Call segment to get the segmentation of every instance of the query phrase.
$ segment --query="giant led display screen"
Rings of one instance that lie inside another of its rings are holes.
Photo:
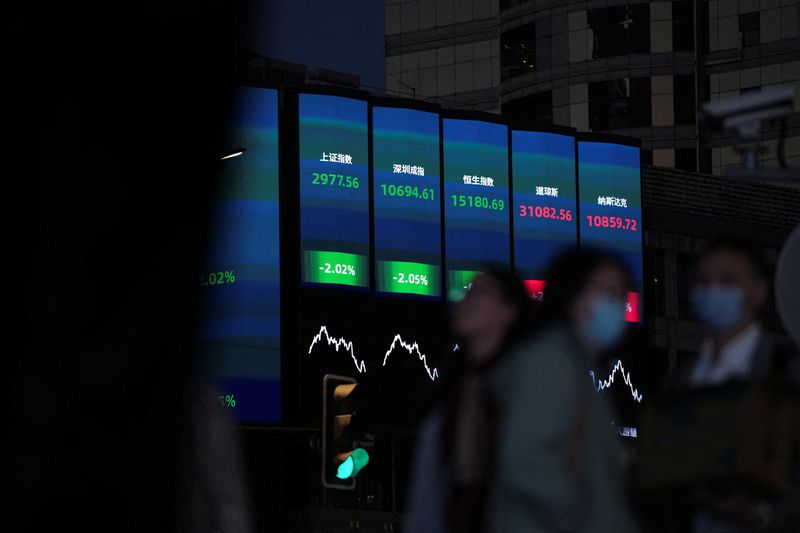
[[[329,95],[299,94],[299,154],[300,226],[302,282],[306,284],[333,284],[346,287],[369,288],[369,265],[370,231],[368,158],[369,160],[367,103],[362,100]]]
[[[443,119],[443,130],[445,249],[448,299],[458,299],[468,287],[472,277],[486,265],[492,263],[506,265],[510,264],[510,238],[508,164],[508,131],[506,126],[490,122],[456,119]]]
[[[278,107],[276,90],[243,87],[240,92],[228,137],[229,148],[245,148],[242,156],[223,160],[219,197],[215,205],[211,238],[205,270],[201,273],[199,281],[203,304],[199,330],[199,348],[208,373],[218,387],[222,404],[233,410],[239,421],[277,423],[281,417],[280,299],[278,174]]]
[[[376,290],[379,294],[409,294],[432,297],[440,297],[441,250],[439,114],[404,108],[374,107],[372,113],[374,197],[374,235]]]
[[[608,142],[579,141],[578,148],[580,195],[580,234],[581,246],[604,249],[614,252],[625,261],[633,277],[634,287],[628,296],[626,320],[639,323],[642,319],[643,257],[641,214],[640,148],[632,146]]]
[[[516,131],[512,132],[512,163],[514,215],[514,255],[515,271],[523,280],[534,298],[540,299],[545,285],[545,273],[550,262],[559,254],[577,248],[577,223],[575,141],[573,136],[544,132]]]

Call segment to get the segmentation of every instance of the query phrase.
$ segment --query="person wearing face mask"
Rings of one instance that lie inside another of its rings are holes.
[[[765,332],[758,319],[758,313],[766,301],[770,285],[765,260],[749,246],[733,241],[719,241],[709,246],[700,256],[696,268],[696,279],[690,295],[692,310],[699,321],[705,326],[707,334],[701,343],[697,356],[684,361],[676,374],[674,386],[697,387],[723,384],[730,381],[746,381],[766,377],[772,373],[789,371],[798,377],[796,355],[791,345]]]
[[[626,330],[625,305],[630,280],[626,266],[614,256],[595,251],[568,252],[555,260],[549,268],[543,300],[537,313],[535,332],[495,366],[488,377],[489,388],[499,414],[494,460],[488,498],[485,531],[495,533],[606,532],[627,533],[638,529],[628,503],[617,434],[611,429],[612,409],[606,396],[595,394],[589,374],[591,363],[620,341]]]
[[[734,241],[719,241],[711,244],[698,258],[690,300],[694,315],[704,325],[706,333],[696,354],[681,361],[674,375],[667,382],[667,391],[694,389],[712,390],[719,387],[753,384],[766,380],[774,379],[800,386],[800,358],[796,347],[789,342],[765,331],[758,318],[758,312],[766,301],[770,287],[768,269],[762,256],[750,246]],[[726,533],[800,531],[800,485],[796,482],[785,498],[767,498],[761,494],[739,486],[723,486],[701,489],[691,498],[687,516],[683,517],[682,530],[697,533]]]

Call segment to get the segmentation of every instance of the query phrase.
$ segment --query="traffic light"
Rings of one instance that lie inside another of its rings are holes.
[[[365,449],[354,447],[355,434],[353,428],[358,425],[358,416],[357,409],[359,393],[359,383],[350,377],[327,374],[323,378],[323,418],[322,441],[322,482],[324,487],[337,489],[350,490],[355,489],[355,476],[369,462],[369,455]]]

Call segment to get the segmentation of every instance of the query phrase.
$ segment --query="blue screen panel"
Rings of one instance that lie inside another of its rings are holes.
[[[487,264],[510,265],[510,240],[508,158],[508,126],[485,121],[454,119],[443,119],[445,247],[448,299],[459,299],[469,286],[471,278]]]
[[[300,227],[302,282],[306,284],[328,284],[343,287],[368,289],[370,277],[369,266],[370,228],[369,211],[369,149],[367,103],[362,100],[329,95],[299,94],[300,204]]]
[[[634,288],[629,294],[626,317],[629,322],[642,322],[643,264],[640,152],[638,147],[608,142],[579,141],[578,148],[580,195],[580,234],[581,246],[608,250],[615,253],[625,261],[633,276]]]
[[[374,245],[375,245],[376,289],[379,294],[406,294],[434,298],[441,297],[441,211],[439,125],[439,114],[412,109],[381,107],[373,107]]]
[[[223,161],[220,194],[215,206],[211,237],[205,270],[200,274],[201,297],[203,302],[199,333],[199,351],[207,373],[212,377],[221,395],[220,400],[241,421],[271,423],[279,422],[281,418],[280,311],[278,136],[278,103],[275,89],[241,88],[228,137],[229,148],[245,148],[244,155]]]

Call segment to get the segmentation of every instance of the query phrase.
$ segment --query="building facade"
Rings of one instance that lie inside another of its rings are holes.
[[[434,100],[445,106],[489,111],[534,123],[568,125],[582,131],[605,131],[642,138],[644,164],[717,174],[741,165],[734,134],[709,130],[697,109],[702,103],[800,83],[800,45],[797,0],[736,0],[644,2],[632,0],[575,1],[529,0],[386,0],[387,91],[414,98]],[[765,145],[760,160],[764,167],[779,167],[782,158],[788,166],[800,167],[800,113],[795,112],[783,123],[767,124],[761,135]]]

